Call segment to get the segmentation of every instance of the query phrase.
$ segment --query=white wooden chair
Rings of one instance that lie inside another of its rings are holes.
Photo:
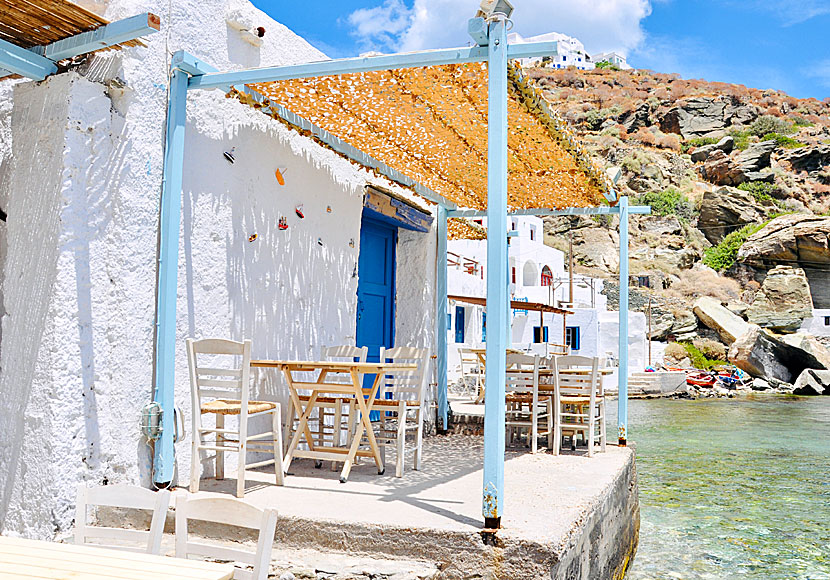
[[[199,490],[200,468],[200,450],[213,450],[216,454],[216,479],[224,479],[224,454],[229,451],[238,453],[237,497],[244,497],[245,470],[273,463],[275,467],[276,485],[283,485],[283,447],[280,403],[249,400],[251,341],[238,342],[222,339],[187,339],[187,346],[192,402],[192,448],[190,490],[195,493]],[[271,431],[249,436],[249,419],[260,416],[271,417]],[[199,358],[210,356],[212,365],[220,358],[233,357],[239,364],[221,367],[200,365]],[[247,463],[247,451],[273,453],[273,459],[251,463]],[[215,427],[203,426],[201,417],[206,414],[215,414]],[[234,416],[238,418],[237,429],[226,428],[225,416]]]
[[[461,392],[464,395],[472,395],[475,399],[483,390],[483,379],[484,375],[478,355],[469,348],[459,348],[461,378],[463,386]]]
[[[571,355],[556,357],[552,360],[554,372],[554,409],[555,413],[554,454],[559,454],[562,437],[568,433],[574,446],[577,433],[582,434],[588,444],[588,457],[593,456],[595,440],[599,439],[601,451],[605,451],[606,446],[605,401],[602,377],[599,371],[600,358]]]
[[[429,360],[429,351],[423,348],[401,346],[387,349],[381,346],[379,360],[383,362],[417,364],[417,370],[384,375],[379,392],[379,398],[375,403],[375,409],[380,411],[376,439],[382,450],[387,446],[395,446],[397,450],[396,467],[396,477],[402,477],[404,469],[407,432],[414,431],[414,470],[420,470],[422,457],[423,425],[427,375],[426,371]]]
[[[527,431],[532,454],[537,452],[539,435],[547,435],[549,448],[553,442],[552,415],[552,402],[550,397],[539,393],[539,369],[548,364],[548,360],[538,355],[508,354],[506,358],[506,418],[505,423],[511,441],[519,430]]]
[[[250,566],[253,569],[235,567],[233,578],[248,580],[266,580],[268,576],[277,520],[277,511],[270,509],[260,509],[240,500],[226,497],[208,497],[192,498],[182,495],[177,498],[175,520],[175,557],[186,558],[192,556],[229,561]],[[259,530],[257,545],[255,552],[225,545],[213,544],[202,541],[192,541],[189,535],[188,523],[193,520]]]
[[[112,485],[93,487],[78,486],[75,521],[75,543],[109,547],[124,550],[159,554],[165,521],[170,499],[170,492],[166,490],[152,491],[148,489],[130,485]],[[94,525],[90,525],[89,510],[90,506],[101,506],[141,510],[153,512],[149,531]],[[102,541],[89,542],[93,539]]]

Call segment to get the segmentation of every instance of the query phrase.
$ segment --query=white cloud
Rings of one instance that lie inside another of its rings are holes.
[[[812,19],[821,16],[830,14],[830,6],[826,0],[790,0],[782,1],[760,0],[755,0],[754,4],[757,9],[773,13],[781,22],[785,26],[792,26]]]
[[[514,0],[515,10],[513,15],[514,31],[526,37],[554,31],[578,37],[591,53],[613,50],[627,53],[639,45],[645,36],[640,22],[651,13],[651,2],[647,0]],[[352,27],[352,34],[358,38],[362,46],[391,51],[407,51],[468,45],[471,41],[466,31],[468,19],[473,16],[480,0],[415,0],[410,9],[400,0],[388,0],[373,8],[357,10],[347,18]]]
[[[815,63],[802,71],[804,75],[810,78],[816,79],[817,82],[823,86],[830,88],[830,59]]]
[[[352,29],[351,34],[357,38],[362,49],[379,49],[392,48],[397,43],[399,38],[411,25],[413,12],[400,0],[386,0],[383,4],[372,8],[365,8],[354,11],[348,17],[348,22]]]

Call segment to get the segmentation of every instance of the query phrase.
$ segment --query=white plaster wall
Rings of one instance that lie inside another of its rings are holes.
[[[813,316],[809,318],[804,319],[800,328],[800,331],[806,332],[815,336],[830,336],[830,326],[825,325],[825,317],[830,316],[830,309],[813,309]]]
[[[321,59],[324,55],[244,1],[115,0],[94,3],[111,21],[148,10],[161,15],[162,31],[145,39],[147,46],[96,57],[84,71],[94,83],[68,72],[41,83],[23,82],[14,88],[11,129],[14,164],[4,163],[9,104],[0,85],[0,206],[9,212],[3,333],[0,384],[5,403],[0,425],[0,516],[3,532],[48,538],[70,529],[76,484],[124,481],[150,483],[150,455],[138,432],[140,408],[151,398],[158,216],[169,54],[182,48],[222,70]],[[255,357],[315,357],[321,345],[354,341],[359,230],[363,185],[376,177],[285,127],[213,90],[189,95],[179,271],[176,364],[176,402],[190,419],[184,338],[191,336],[224,336],[253,339]],[[401,233],[398,250],[398,340],[434,347],[434,230],[427,234]],[[224,18],[229,10],[267,30],[262,48],[253,47]],[[273,375],[259,373],[256,396],[286,400],[284,387]],[[189,474],[189,445],[184,441],[176,447],[179,477]],[[114,75],[126,82],[126,90],[107,89],[106,84]],[[278,186],[273,175],[276,168],[287,168],[285,187]],[[237,162],[231,166],[221,154],[235,145]],[[277,230],[279,216],[288,216],[289,230]],[[297,203],[304,203],[305,220],[293,215]]]

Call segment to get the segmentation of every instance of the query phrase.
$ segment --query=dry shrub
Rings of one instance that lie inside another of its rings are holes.
[[[685,270],[679,274],[679,280],[675,282],[667,292],[671,296],[683,299],[694,299],[704,296],[709,296],[724,302],[738,300],[741,294],[741,288],[738,282],[732,279],[721,276],[709,269]]]
[[[629,139],[632,139],[638,141],[644,145],[653,147],[657,145],[657,140],[654,134],[649,129],[645,127],[641,127],[634,133],[629,135]]]
[[[704,338],[695,338],[692,342],[694,346],[704,354],[708,359],[725,360],[727,350],[725,345],[715,340]]]
[[[686,350],[684,346],[676,342],[672,342],[667,345],[664,351],[664,361],[669,360],[673,361],[678,362],[682,360],[688,356]]]
[[[661,148],[670,149],[678,152],[681,151],[681,142],[678,136],[673,134],[664,134],[662,133],[656,136],[657,146]]]

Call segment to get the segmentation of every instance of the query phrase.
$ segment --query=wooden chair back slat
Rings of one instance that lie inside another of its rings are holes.
[[[429,360],[429,351],[424,348],[402,346],[391,348],[385,348],[381,347],[379,360],[383,362],[417,364],[417,370],[398,372],[386,375],[382,378],[381,393],[391,393],[391,398],[395,400],[403,400],[423,403],[426,389],[427,377],[426,370]]]
[[[175,534],[176,532],[176,557],[187,558],[192,555],[233,561],[253,566],[253,570],[237,569],[233,577],[249,577],[255,580],[265,580],[268,575],[278,513],[274,510],[257,508],[238,499],[214,497],[190,498],[182,495],[176,502]],[[188,523],[193,520],[209,522],[257,530],[259,531],[256,551],[252,551],[211,544],[202,540],[197,542],[189,539]]]
[[[160,554],[164,523],[170,500],[170,492],[166,490],[155,491],[131,485],[114,485],[93,487],[78,486],[75,521],[75,544],[85,544],[89,538],[129,542],[134,545],[108,544],[108,547],[133,551],[141,551],[152,554]],[[104,526],[90,526],[89,521],[89,506],[116,507],[149,511],[153,513],[149,530],[145,531]]]

